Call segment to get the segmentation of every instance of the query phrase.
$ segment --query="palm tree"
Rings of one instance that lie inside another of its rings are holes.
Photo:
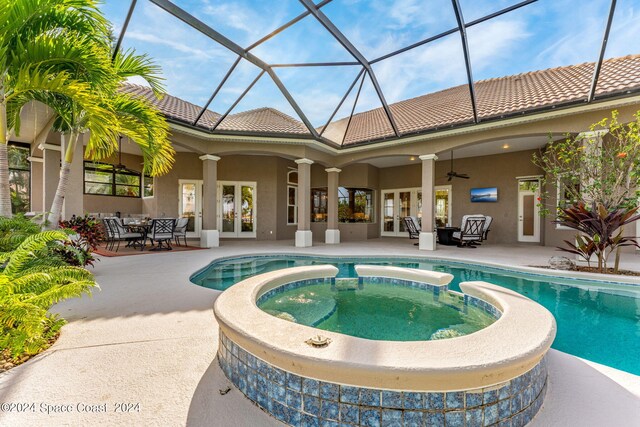
[[[175,152],[168,138],[168,126],[160,111],[145,100],[118,90],[128,77],[137,76],[147,81],[157,95],[162,93],[160,70],[146,55],[138,55],[132,50],[123,53],[119,51],[104,74],[110,78],[90,82],[102,95],[100,104],[108,113],[104,119],[90,114],[84,110],[84,106],[67,97],[53,107],[60,116],[54,123],[54,128],[64,134],[68,135],[58,187],[47,220],[47,227],[52,228],[56,227],[60,219],[65,195],[69,184],[69,173],[76,145],[81,134],[90,131],[90,136],[85,152],[86,157],[92,160],[97,160],[110,156],[117,148],[120,135],[126,136],[140,148],[144,159],[144,173],[154,176],[167,173],[173,164]],[[109,132],[93,133],[92,120],[98,120],[112,122]],[[83,79],[85,75],[78,75],[77,79]],[[109,56],[111,52],[102,52]]]
[[[55,98],[68,98],[83,106],[88,116],[101,116],[106,114],[99,102],[99,96],[92,91],[89,84],[73,79],[67,70],[74,67],[84,67],[86,57],[91,57],[94,52],[94,43],[98,43],[108,32],[108,24],[92,0],[5,0],[0,3],[0,98],[0,216],[11,216],[8,164],[8,139],[11,131],[19,134],[20,123],[19,118],[22,107],[33,100],[49,100]],[[93,130],[100,132],[108,129],[109,123],[95,121]],[[95,72],[100,72],[100,68],[95,68]]]

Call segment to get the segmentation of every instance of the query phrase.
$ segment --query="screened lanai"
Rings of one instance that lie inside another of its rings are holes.
[[[191,104],[190,114],[167,115],[172,120],[216,135],[242,131],[237,114],[273,109],[294,119],[296,124],[276,131],[267,124],[243,130],[259,134],[282,133],[307,137],[334,147],[396,139],[441,129],[461,127],[546,110],[598,102],[640,91],[640,67],[636,61],[623,67],[605,60],[640,53],[638,20],[640,0],[595,0],[587,2],[540,0],[513,1],[440,0],[422,1],[286,0],[194,1],[134,0],[130,2],[107,2],[102,7],[113,24],[115,49],[134,49],[139,53],[148,53],[163,69],[168,93]],[[576,65],[552,81],[534,71]],[[622,72],[631,84],[611,84]],[[505,76],[516,76],[506,82],[499,79]]]

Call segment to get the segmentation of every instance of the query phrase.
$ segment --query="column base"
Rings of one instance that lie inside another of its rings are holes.
[[[340,230],[336,229],[327,229],[325,232],[325,243],[328,244],[339,244],[340,242]]]
[[[432,251],[436,250],[436,232],[421,232],[419,236],[419,250],[427,250]]]
[[[312,245],[312,231],[310,230],[298,230],[295,234],[295,246],[298,247],[311,247]]]
[[[219,230],[201,230],[200,245],[203,248],[208,248],[219,247]]]

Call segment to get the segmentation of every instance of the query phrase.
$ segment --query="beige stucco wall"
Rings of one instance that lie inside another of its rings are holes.
[[[155,178],[154,200],[145,200],[144,205],[144,214],[153,217],[177,217],[179,208],[179,179],[201,180],[203,171],[202,162],[195,153],[177,152],[175,159],[175,164],[169,173]]]
[[[447,172],[451,169],[449,160],[436,162],[436,185],[452,185],[452,224],[459,226],[463,215],[479,213],[492,216],[494,220],[488,238],[488,243],[517,243],[517,235],[518,205],[517,207],[518,183],[515,177],[522,176],[538,175],[542,173],[531,161],[534,150],[470,158],[454,159],[454,171],[468,174],[471,178],[467,180],[458,178],[447,182]],[[385,189],[421,187],[421,165],[417,163],[413,165],[380,169],[380,188]],[[470,189],[478,187],[498,187],[498,203],[470,203]]]
[[[35,212],[40,212],[44,211],[43,200],[43,162],[31,162],[30,204],[30,211]]]

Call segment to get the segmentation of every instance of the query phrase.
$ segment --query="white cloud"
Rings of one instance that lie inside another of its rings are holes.
[[[466,71],[460,36],[456,33],[440,40],[393,57],[374,65],[374,70],[388,102],[394,102],[412,97],[466,83]],[[473,72],[480,75],[482,70],[493,66],[511,55],[514,50],[518,49],[522,40],[528,37],[523,21],[502,21],[488,22],[478,31],[469,33],[469,49]]]

